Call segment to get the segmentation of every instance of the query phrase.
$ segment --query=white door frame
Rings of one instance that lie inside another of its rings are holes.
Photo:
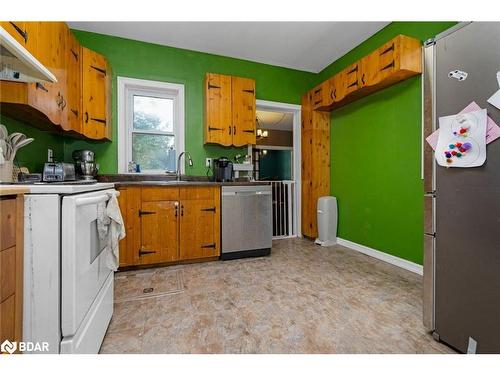
[[[278,112],[285,112],[293,114],[293,179],[295,183],[296,190],[295,195],[295,201],[294,203],[296,208],[295,213],[296,216],[294,221],[296,226],[295,231],[298,237],[302,237],[301,228],[301,106],[296,104],[292,104],[262,100],[256,99],[256,109]],[[248,154],[252,156],[252,145],[248,145]],[[273,147],[265,146],[267,148],[271,148]]]

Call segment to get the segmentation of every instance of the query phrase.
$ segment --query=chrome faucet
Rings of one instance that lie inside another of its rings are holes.
[[[190,153],[185,151],[186,152],[181,152],[178,157],[177,163],[176,178],[177,181],[181,181],[181,170],[180,165],[181,157],[185,154],[188,158],[188,163],[191,168],[193,166],[193,162]]]

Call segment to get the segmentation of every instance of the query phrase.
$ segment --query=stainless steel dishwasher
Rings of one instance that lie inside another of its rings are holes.
[[[262,256],[270,254],[272,245],[272,193],[270,185],[249,185],[245,186],[222,186],[222,222],[221,259],[225,260],[253,256]]]

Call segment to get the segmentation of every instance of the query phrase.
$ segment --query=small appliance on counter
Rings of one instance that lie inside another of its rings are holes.
[[[44,182],[57,182],[72,181],[76,180],[75,170],[75,166],[71,163],[57,162],[48,162],[44,164],[43,177],[42,177]]]
[[[78,179],[89,180],[95,180],[98,172],[98,166],[95,162],[94,156],[95,156],[94,152],[89,150],[75,150],[72,154],[73,159],[75,164],[75,168]]]
[[[233,163],[226,157],[222,157],[214,160],[214,167],[213,180],[216,182],[228,182],[233,181]]]

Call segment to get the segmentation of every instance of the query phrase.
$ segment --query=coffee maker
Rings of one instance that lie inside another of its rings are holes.
[[[75,150],[72,154],[75,164],[75,170],[77,175],[79,179],[88,180],[93,180],[97,177],[98,167],[94,159],[94,152],[89,150]]]
[[[213,180],[217,182],[226,182],[233,181],[233,163],[226,157],[222,157],[214,160],[214,169]]]

